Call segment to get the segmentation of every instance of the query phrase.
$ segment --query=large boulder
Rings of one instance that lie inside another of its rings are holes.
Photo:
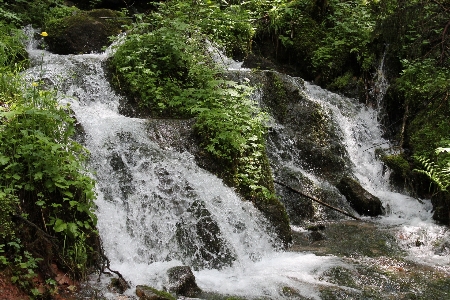
[[[189,297],[196,297],[201,293],[201,289],[197,286],[194,274],[189,266],[179,266],[171,268],[167,271],[169,280],[168,287],[167,286],[168,291],[176,294],[177,295]]]
[[[313,100],[305,94],[304,80],[273,71],[259,71],[250,73],[236,72],[228,74],[230,79],[240,82],[247,81],[252,85],[260,86],[261,96],[260,103],[264,110],[269,112],[276,124],[269,128],[267,151],[271,166],[274,169],[288,161],[293,165],[309,170],[317,176],[322,177],[331,182],[336,182],[345,174],[351,174],[351,163],[336,122],[318,102]]]
[[[384,213],[384,209],[380,200],[380,199],[370,193],[366,190],[354,179],[345,175],[336,186],[339,190],[347,199],[351,205],[359,214],[363,215],[372,216],[376,216],[380,215]]]
[[[131,21],[118,12],[106,9],[97,9],[99,10],[86,11],[74,10],[72,15],[50,21],[44,28],[48,35],[45,39],[49,50],[54,53],[66,55],[67,54],[80,54],[85,53],[100,52],[104,46],[107,46],[111,43],[108,37],[118,35],[122,29],[123,25],[131,23]]]

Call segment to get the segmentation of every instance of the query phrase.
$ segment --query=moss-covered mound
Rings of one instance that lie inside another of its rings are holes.
[[[131,20],[123,16],[121,13],[106,9],[100,9],[89,11],[74,11],[73,15],[49,21],[44,30],[47,32],[46,42],[50,51],[59,54],[76,54],[96,52],[100,52],[102,48],[110,43],[109,37],[119,34],[123,25],[129,24]]]

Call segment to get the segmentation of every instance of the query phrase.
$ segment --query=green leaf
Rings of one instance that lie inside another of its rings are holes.
[[[74,237],[78,236],[78,228],[77,224],[71,222],[67,224],[67,228],[69,233],[71,233]]]
[[[5,165],[9,162],[10,158],[2,155],[0,155],[0,165]]]
[[[67,222],[66,224],[63,220],[59,219],[56,219],[55,223],[53,228],[55,232],[61,232],[67,229]]]

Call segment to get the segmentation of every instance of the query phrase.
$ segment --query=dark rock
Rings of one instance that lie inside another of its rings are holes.
[[[49,22],[45,29],[48,34],[45,40],[50,51],[59,54],[75,54],[96,52],[100,52],[103,47],[110,44],[109,37],[119,34],[123,25],[130,23],[130,19],[124,19],[120,13],[111,10],[103,9],[87,11],[78,11],[73,15]]]
[[[274,145],[285,145],[286,148],[269,149],[270,152],[283,153],[287,156],[291,156],[294,164],[310,170],[316,174],[332,181],[350,172],[350,164],[347,152],[342,142],[341,136],[336,128],[340,128],[331,117],[326,113],[321,105],[306,97],[303,91],[304,84],[302,79],[290,77],[276,72],[267,71],[261,73],[260,81],[264,83],[263,90],[262,104],[271,114],[278,123],[284,126],[280,133],[275,127],[269,131],[269,138]],[[287,137],[292,144],[282,143]],[[269,152],[269,157],[272,158]]]
[[[122,278],[112,278],[109,285],[109,288],[114,291],[122,294],[123,293],[129,288],[129,286],[127,282]]]
[[[321,241],[326,239],[326,236],[322,233],[318,231],[313,231],[308,234],[308,239],[310,242]]]
[[[175,300],[176,298],[165,292],[159,291],[151,287],[146,286],[142,285],[138,285],[137,287],[136,285],[136,294],[139,298],[141,300]]]
[[[320,223],[316,224],[315,224],[307,226],[306,229],[310,231],[318,231],[325,230],[326,226],[324,224]]]
[[[442,224],[446,225],[450,225],[450,194],[448,193],[440,192],[432,196],[431,200],[433,207],[434,212],[433,215],[433,219]]]
[[[179,244],[184,253],[184,257],[190,257],[189,264],[196,268],[212,268],[219,269],[226,266],[230,266],[234,260],[231,250],[227,246],[226,242],[223,240],[220,229],[216,221],[214,221],[210,213],[206,208],[203,202],[195,201],[187,210],[193,215],[194,223],[182,219],[177,224],[176,236]]]
[[[384,209],[381,202],[378,198],[371,194],[366,190],[354,179],[347,176],[342,178],[336,186],[339,190],[347,199],[351,205],[359,214],[363,215],[372,216],[376,216],[380,215],[384,213]]]
[[[168,288],[167,286],[168,291],[172,292],[178,295],[189,297],[195,297],[201,293],[201,289],[196,285],[195,277],[192,272],[191,268],[188,266],[179,266],[170,268],[167,272],[169,279]]]
[[[345,218],[343,214],[323,206],[314,202],[309,198],[301,194],[295,192],[280,184],[276,184],[276,193],[285,206],[292,225],[305,225],[305,221],[312,222],[319,222],[327,220],[339,220]],[[353,212],[352,208],[348,202],[333,185],[319,185],[306,176],[301,172],[283,165],[279,168],[278,164],[274,164],[274,177],[276,181],[283,183],[295,189],[325,202],[335,207],[338,207],[349,212]]]

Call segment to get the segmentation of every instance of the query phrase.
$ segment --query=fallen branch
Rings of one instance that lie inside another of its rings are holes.
[[[357,220],[361,220],[361,219],[345,211],[330,205],[316,198],[304,193],[285,184],[274,180],[274,183],[276,183],[282,186],[287,188],[292,191],[297,193],[305,197],[322,205],[339,212],[345,215]]]
[[[58,247],[58,245],[53,242],[49,241],[52,240],[57,240],[57,237],[52,236],[47,233],[38,226],[32,222],[21,216],[16,214],[15,213],[12,217],[30,226],[31,227],[35,228],[43,237],[45,239],[50,243],[54,245],[57,249]]]

